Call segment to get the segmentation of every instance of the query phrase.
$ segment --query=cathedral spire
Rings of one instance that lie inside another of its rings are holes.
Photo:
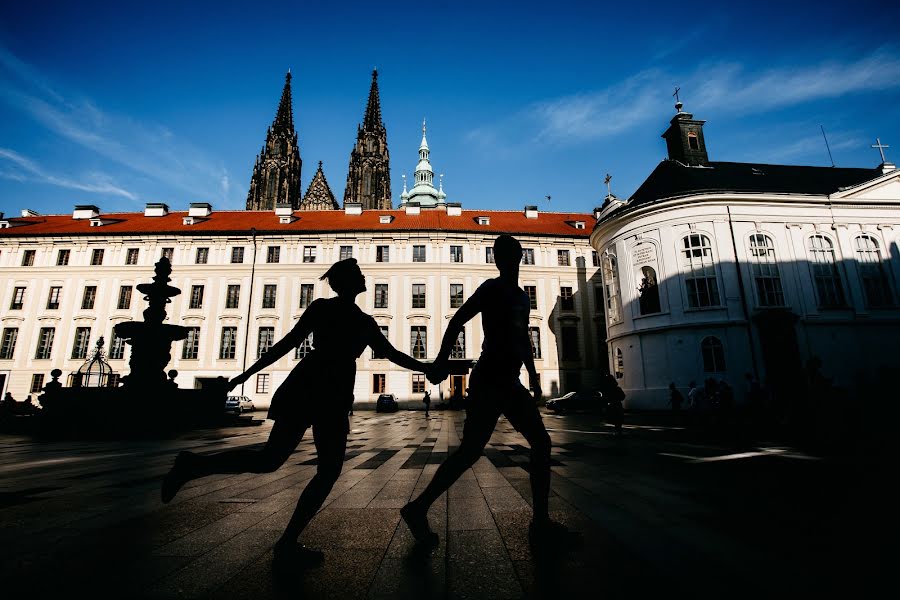
[[[358,128],[356,142],[351,152],[344,198],[344,203],[360,203],[363,209],[392,209],[390,185],[389,155],[385,128],[382,121],[377,76],[377,70],[373,70],[371,86],[363,122]]]
[[[372,80],[366,110],[363,123],[363,129],[373,131],[379,129],[384,129],[381,115],[380,100],[377,78],[377,69],[373,69],[372,76]]]
[[[283,90],[276,115],[272,124],[267,130],[265,142],[255,162],[246,205],[246,210],[272,210],[276,204],[286,203],[296,210],[300,202],[300,181],[302,161],[300,157],[297,134],[294,128],[292,115],[291,74],[290,69],[286,74]]]

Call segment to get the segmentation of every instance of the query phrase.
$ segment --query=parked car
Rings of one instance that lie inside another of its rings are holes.
[[[245,396],[227,396],[225,404],[225,412],[229,414],[240,414],[247,411],[251,411],[255,410],[255,406],[249,397]]]
[[[546,402],[545,406],[549,409],[556,413],[583,412],[602,412],[604,404],[602,400],[602,395],[597,391],[578,391],[574,392],[570,392],[560,397],[551,399]]]
[[[396,412],[399,408],[396,398],[394,394],[380,394],[377,399],[376,404],[376,412]]]

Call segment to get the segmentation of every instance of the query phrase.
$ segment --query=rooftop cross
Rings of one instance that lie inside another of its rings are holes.
[[[604,182],[607,186],[608,190],[608,197],[611,196],[611,189],[610,185],[611,179],[612,176],[610,174],[606,174],[606,176],[604,180]]]
[[[676,110],[680,113],[683,105],[680,100],[679,96],[680,88],[679,86],[675,86],[675,90],[673,94],[676,100],[675,106]]]
[[[880,138],[876,138],[876,144],[871,146],[873,148],[877,148],[880,152],[882,163],[886,162],[885,154],[883,149],[891,147],[889,145],[885,145],[880,142]]]

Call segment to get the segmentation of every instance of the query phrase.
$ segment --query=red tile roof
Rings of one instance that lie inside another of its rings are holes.
[[[540,212],[538,218],[526,218],[524,211],[495,211],[463,210],[461,216],[448,216],[446,211],[439,209],[424,209],[417,215],[409,215],[403,210],[367,210],[358,215],[347,215],[344,210],[320,211],[296,211],[292,214],[298,219],[289,224],[281,224],[273,211],[214,211],[207,217],[194,217],[194,225],[184,225],[182,219],[189,214],[184,211],[171,212],[163,217],[147,217],[142,213],[124,213],[102,214],[98,217],[108,224],[91,227],[89,218],[76,220],[69,215],[54,215],[7,218],[11,226],[0,230],[0,238],[30,236],[85,236],[157,234],[202,235],[249,233],[251,228],[255,228],[258,234],[300,234],[362,232],[375,233],[427,231],[484,233],[495,235],[501,233],[557,237],[588,238],[595,222],[592,214]],[[489,216],[490,225],[478,225],[478,216]],[[381,215],[392,215],[391,223],[380,223]],[[575,229],[574,221],[585,222],[585,229]]]

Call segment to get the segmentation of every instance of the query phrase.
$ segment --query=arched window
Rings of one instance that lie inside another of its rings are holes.
[[[615,358],[614,371],[616,379],[624,379],[624,363],[623,354],[621,348],[616,348],[615,353]]]
[[[605,290],[608,320],[611,325],[621,321],[621,304],[618,272],[617,257],[609,248],[604,252],[603,271],[603,278]]]
[[[699,143],[697,134],[694,132],[688,132],[688,142],[690,150],[699,150]]]
[[[713,259],[712,248],[709,238],[701,234],[691,234],[683,238],[682,265],[685,272],[685,283],[689,308],[702,308],[719,306],[720,302]]]
[[[271,169],[268,173],[268,182],[266,188],[266,199],[272,199],[275,193],[276,189],[276,184],[277,172],[275,169]]]
[[[845,305],[844,295],[839,274],[837,268],[836,259],[833,244],[830,239],[823,235],[812,235],[807,242],[811,260],[811,267],[817,298],[817,303],[820,308],[830,308],[841,307]]]
[[[751,268],[756,291],[758,305],[762,307],[784,306],[784,296],[776,261],[774,242],[770,237],[764,234],[752,234],[749,239],[750,244]]]
[[[726,369],[723,346],[720,340],[714,336],[708,336],[701,341],[701,350],[704,372],[713,373],[724,372]]]
[[[864,291],[866,306],[872,308],[882,307],[891,305],[891,294],[887,274],[885,270],[878,241],[872,235],[861,235],[855,238],[854,243],[861,282]]]

